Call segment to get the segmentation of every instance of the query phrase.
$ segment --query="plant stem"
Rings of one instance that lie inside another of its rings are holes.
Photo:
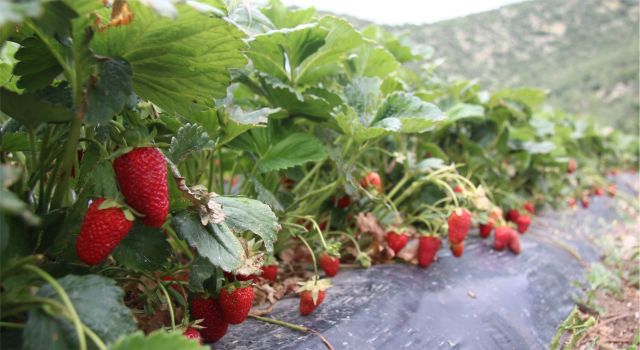
[[[307,248],[309,252],[311,255],[313,261],[313,265],[315,276],[318,276],[318,272],[316,258],[312,248],[311,247],[308,243],[302,236],[298,234],[298,235],[295,236],[298,237],[303,243]]]
[[[332,350],[334,349],[327,339],[318,332],[309,328],[302,326],[275,319],[259,316],[253,314],[249,314],[249,317],[267,323],[269,323],[285,327],[293,330],[307,333],[311,333],[319,337],[327,348],[327,349]]]
[[[82,115],[76,112],[76,116],[72,119],[68,136],[67,141],[65,144],[64,153],[55,177],[55,179],[60,179],[54,193],[51,203],[51,207],[54,209],[60,208],[68,191],[69,183],[70,171],[74,156],[76,155],[76,150],[80,135],[82,124]]]
[[[167,301],[168,308],[169,310],[172,328],[175,331],[176,328],[174,311],[173,308],[172,301],[166,289],[159,278],[156,278],[156,282],[161,290]]]
[[[78,337],[79,348],[82,350],[86,350],[87,347],[83,325],[78,315],[72,302],[62,286],[51,276],[43,270],[33,265],[26,265],[24,268],[37,274],[50,285],[60,297],[63,303],[68,310],[77,333]]]
[[[10,328],[21,329],[25,327],[25,325],[20,323],[8,322],[0,322],[0,328],[4,327],[5,328]]]

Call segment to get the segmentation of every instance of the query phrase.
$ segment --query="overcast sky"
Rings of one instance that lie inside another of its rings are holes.
[[[467,15],[473,13],[488,11],[508,4],[523,1],[521,0],[280,0],[286,5],[293,5],[301,7],[308,7],[312,6],[319,10],[330,11],[337,14],[345,14],[372,21],[381,24],[400,24],[409,23],[414,24],[429,23]]]

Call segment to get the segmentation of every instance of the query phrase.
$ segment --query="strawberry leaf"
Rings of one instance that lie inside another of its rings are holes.
[[[215,145],[207,133],[202,126],[188,123],[179,129],[175,137],[172,138],[168,154],[169,159],[175,164],[178,164],[188,155],[195,152],[207,149],[212,149]]]
[[[302,133],[294,133],[277,143],[266,152],[258,164],[259,169],[263,172],[269,172],[277,170],[285,169],[304,164],[308,162],[313,162],[323,160],[327,155],[323,144],[316,138],[311,135]]]
[[[143,225],[140,221],[136,221],[133,227],[127,236],[123,239],[115,250],[112,255],[118,263],[133,270],[151,272],[160,269],[170,255],[171,248],[164,235],[160,229],[150,227]]]
[[[70,298],[82,322],[96,333],[105,343],[112,343],[122,336],[134,331],[137,327],[130,311],[122,302],[124,291],[116,285],[116,281],[97,275],[88,275],[82,276],[68,275],[58,280]],[[48,349],[58,346],[63,347],[68,340],[75,345],[77,337],[73,325],[66,319],[59,315],[46,314],[39,309],[35,309],[29,312],[29,319],[24,329],[25,349]],[[49,285],[45,285],[37,293],[38,297],[52,298],[61,302],[59,296]],[[63,332],[51,332],[56,330]],[[55,339],[61,337],[59,341]]]
[[[174,226],[176,230],[192,247],[196,248],[200,255],[209,259],[212,264],[218,266],[226,271],[232,271],[240,266],[244,255],[244,251],[237,237],[233,235],[226,223],[202,225],[199,217],[195,212],[189,211],[185,211],[174,215],[173,220]]]
[[[132,349],[141,350],[173,350],[177,349],[184,350],[206,350],[210,348],[207,346],[199,345],[197,341],[186,337],[180,332],[167,332],[163,330],[158,330],[146,336],[140,331],[128,335],[118,340],[114,345],[109,348],[112,350],[128,350]]]
[[[273,251],[273,243],[276,239],[276,234],[280,227],[278,223],[277,218],[270,208],[265,204],[259,201],[242,197],[227,197],[222,196],[213,198],[213,201],[221,205],[225,218],[224,223],[237,234],[247,231],[249,231],[261,237],[268,252]]]

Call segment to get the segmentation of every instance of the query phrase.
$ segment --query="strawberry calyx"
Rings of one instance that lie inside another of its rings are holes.
[[[299,286],[296,293],[301,293],[305,291],[311,292],[314,304],[317,304],[318,296],[320,291],[323,291],[333,286],[331,284],[331,279],[327,278],[321,279],[315,274],[311,279],[305,282],[299,282]]]
[[[103,210],[111,208],[117,208],[121,210],[128,221],[134,221],[136,216],[144,216],[129,206],[118,201],[111,199],[106,199],[98,206],[98,210]]]

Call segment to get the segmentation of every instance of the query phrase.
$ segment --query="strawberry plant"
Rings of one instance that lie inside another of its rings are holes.
[[[637,140],[618,131],[599,128],[589,120],[543,109],[544,91],[526,88],[482,91],[476,83],[450,80],[439,74],[435,62],[374,25],[359,32],[342,18],[317,15],[313,9],[288,9],[276,0],[260,9],[216,1],[42,1],[12,2],[0,19],[0,170],[1,336],[15,348],[198,349],[200,340],[209,343],[221,339],[229,328],[250,318],[312,333],[309,328],[259,316],[276,300],[290,294],[300,298],[300,314],[310,316],[331,294],[331,280],[345,265],[364,267],[394,261],[427,267],[436,262],[445,241],[455,257],[463,256],[465,240],[493,236],[493,248],[521,254],[520,235],[528,230],[538,208],[588,201],[588,196],[617,193],[606,172],[638,167]]]

